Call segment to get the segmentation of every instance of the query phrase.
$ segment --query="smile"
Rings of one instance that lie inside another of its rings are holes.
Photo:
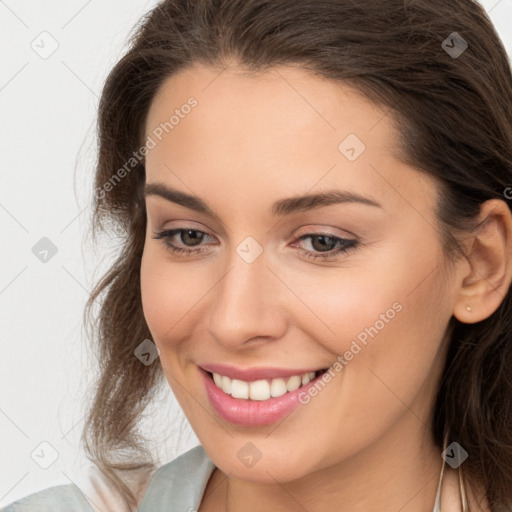
[[[301,405],[300,396],[318,381],[326,370],[294,370],[262,369],[242,370],[223,365],[196,366],[204,385],[206,395],[214,411],[223,419],[229,423],[246,427],[255,427],[271,424],[282,420]]]
[[[283,378],[265,379],[248,382],[238,379],[232,379],[227,376],[213,373],[213,378],[215,385],[225,393],[235,398],[242,399],[247,399],[259,401],[265,401],[271,398],[279,397],[287,393],[292,392],[307,384],[317,376],[321,372],[308,372],[301,375],[294,375],[290,377]]]

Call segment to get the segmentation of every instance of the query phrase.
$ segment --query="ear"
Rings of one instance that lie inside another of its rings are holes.
[[[493,199],[482,203],[480,210],[480,220],[484,222],[480,229],[466,241],[466,249],[467,261],[459,267],[461,271],[458,280],[459,286],[456,296],[453,314],[461,323],[475,323],[486,319],[496,311],[509,291],[512,279],[512,215],[505,201],[497,199]]]

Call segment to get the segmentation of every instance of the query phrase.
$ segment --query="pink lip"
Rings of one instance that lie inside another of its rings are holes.
[[[209,400],[213,407],[220,416],[227,421],[237,425],[246,426],[261,426],[274,423],[283,419],[301,405],[299,399],[300,393],[307,393],[308,388],[314,385],[321,376],[321,374],[307,384],[292,392],[289,392],[279,397],[271,398],[265,401],[259,401],[247,399],[240,399],[234,398],[227,394],[215,385],[210,373],[199,367],[198,368],[204,383]],[[278,375],[282,376],[283,372]],[[290,375],[298,375],[294,373]]]
[[[251,382],[264,379],[283,378],[290,377],[296,375],[303,375],[306,373],[320,371],[322,368],[297,369],[273,368],[250,368],[244,369],[222,364],[201,364],[199,367],[211,373],[215,373],[229,377],[231,379],[236,379]]]

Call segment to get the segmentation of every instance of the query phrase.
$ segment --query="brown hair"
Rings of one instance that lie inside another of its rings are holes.
[[[88,322],[95,323],[100,373],[82,436],[87,454],[112,481],[130,507],[136,504],[135,497],[117,473],[137,468],[150,474],[156,467],[138,430],[139,420],[163,377],[160,364],[144,366],[134,355],[134,349],[150,335],[142,311],[139,273],[144,243],[146,217],[142,189],[145,180],[144,159],[133,164],[133,168],[109,190],[104,186],[144,143],[146,114],[160,84],[178,71],[197,63],[218,67],[233,59],[249,71],[260,71],[279,64],[296,64],[321,76],[354,86],[371,101],[385,107],[398,123],[403,161],[440,180],[441,188],[437,214],[442,229],[441,240],[447,257],[463,256],[454,233],[458,230],[474,230],[481,203],[490,198],[504,198],[504,191],[512,182],[512,75],[506,52],[483,8],[474,0],[234,0],[164,0],[140,21],[127,52],[108,75],[101,97],[98,123],[99,149],[95,181],[93,231],[115,229],[123,238],[122,250],[114,265],[96,286],[86,308]],[[468,482],[483,485],[493,512],[512,508],[512,308],[510,288],[497,311],[484,321],[465,325],[452,317],[450,346],[432,417],[432,433],[441,447],[445,433],[470,453],[464,467]],[[469,44],[465,52],[458,57],[449,54],[441,44],[455,31]],[[96,300],[102,304],[94,320],[91,313]]]

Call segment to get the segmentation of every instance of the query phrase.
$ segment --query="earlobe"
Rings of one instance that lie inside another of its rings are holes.
[[[459,288],[454,306],[453,315],[462,323],[474,323],[484,320],[490,316],[497,310],[504,299],[510,288],[512,279],[512,215],[506,203],[501,200],[493,199],[487,201],[481,205],[480,213],[481,227],[471,238],[467,248],[467,261],[470,265],[464,265],[464,273],[460,278]]]

